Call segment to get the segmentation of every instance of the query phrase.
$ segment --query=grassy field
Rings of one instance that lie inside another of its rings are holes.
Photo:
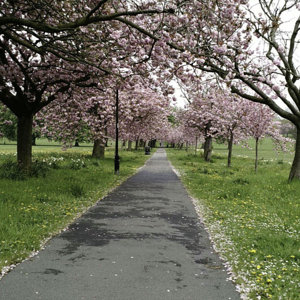
[[[174,166],[180,172],[182,181],[195,201],[197,209],[210,233],[217,249],[221,256],[227,263],[228,270],[232,272],[232,277],[245,299],[277,299],[292,300],[299,299],[300,283],[300,205],[300,182],[294,182],[288,185],[287,181],[290,167],[291,155],[277,157],[269,149],[260,149],[264,154],[264,160],[260,160],[257,174],[254,173],[254,160],[248,157],[251,150],[235,148],[234,152],[240,156],[233,157],[231,169],[226,166],[226,153],[224,148],[219,145],[215,145],[213,158],[211,163],[204,162],[200,152],[196,156],[183,150],[168,149],[168,156]],[[270,145],[267,140],[265,145]]]
[[[278,152],[274,150],[274,144],[270,138],[264,138],[259,143],[259,148],[258,153],[259,159],[264,160],[282,161],[287,162],[291,162],[293,158],[293,145],[288,149],[292,151],[286,152],[282,151]],[[249,139],[251,140],[247,141],[248,147],[240,145],[233,145],[233,155],[238,156],[253,158],[255,158],[255,143],[254,139]],[[213,143],[213,152],[216,153],[221,154],[226,156],[228,151],[226,144],[221,144]]]
[[[0,275],[9,269],[10,265],[18,263],[40,248],[42,243],[65,227],[88,208],[104,196],[112,189],[134,173],[138,167],[142,166],[149,157],[144,155],[144,151],[136,151],[130,152],[120,151],[120,176],[113,175],[114,171],[113,149],[108,149],[104,160],[91,159],[92,146],[78,147],[63,152],[59,146],[51,144],[44,146],[35,146],[33,152],[33,160],[38,162],[40,176],[22,180],[15,180],[3,178],[14,174],[15,170],[7,167],[12,165],[11,161],[15,161],[15,145],[0,145],[0,165],[6,164],[5,168],[0,168],[0,214]]]
[[[33,146],[33,153],[48,152],[52,152],[52,151],[56,152],[60,152],[62,150],[62,146],[59,142],[51,141],[48,140],[43,138],[44,139],[37,139],[36,142],[36,146]],[[0,141],[0,152],[11,153],[15,153],[16,151],[16,141],[10,141],[5,138],[1,138]],[[78,152],[84,152],[91,151],[92,153],[92,148],[93,144],[91,143],[79,143],[81,147],[75,147],[69,148],[67,152],[69,153]]]

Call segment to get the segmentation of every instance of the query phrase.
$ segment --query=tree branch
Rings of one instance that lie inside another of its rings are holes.
[[[103,0],[99,2],[94,8],[94,9],[91,10],[86,17],[87,19],[91,17],[100,7],[108,1],[109,0]]]
[[[56,25],[57,26],[50,25],[46,23],[42,23],[39,21],[35,21],[26,19],[22,19],[14,17],[9,17],[5,16],[0,18],[0,26],[7,26],[8,24],[24,26],[27,27],[32,28],[38,31],[48,33],[57,33],[70,30],[73,30],[77,28],[91,24],[102,22],[115,20],[119,17],[126,16],[132,16],[166,13],[174,13],[174,10],[170,9],[164,10],[157,10],[153,9],[153,10],[129,11],[117,12],[113,14],[91,17],[84,16],[86,17],[79,18],[75,21]]]

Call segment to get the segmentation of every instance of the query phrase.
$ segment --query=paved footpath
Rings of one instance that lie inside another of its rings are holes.
[[[92,208],[65,231],[47,243],[46,248],[33,258],[19,265],[0,281],[0,300],[33,300],[37,299],[56,300],[98,299],[106,300],[206,300],[240,299],[233,284],[226,280],[227,275],[218,257],[213,251],[206,233],[199,221],[192,203],[180,181],[172,170],[163,149],[159,149],[141,170]]]

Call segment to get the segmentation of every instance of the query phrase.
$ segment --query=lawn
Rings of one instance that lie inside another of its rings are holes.
[[[231,169],[226,166],[226,157],[225,146],[215,145],[213,158],[211,163],[204,162],[199,151],[196,157],[192,152],[188,153],[184,150],[168,149],[168,156],[174,166],[179,171],[182,180],[194,200],[197,210],[209,232],[217,250],[225,261],[232,278],[245,299],[277,299],[292,300],[299,299],[300,283],[300,182],[287,183],[291,158],[283,155],[278,157],[268,149],[264,148],[262,143],[263,160],[259,161],[258,174],[254,173],[254,159],[248,157],[250,150],[246,149],[242,152],[238,149],[233,150],[240,156],[233,156]],[[268,140],[264,145],[269,145]]]
[[[0,165],[2,165],[0,172],[0,210],[0,275],[8,270],[10,266],[21,261],[39,249],[48,238],[59,232],[110,191],[130,176],[135,173],[137,168],[143,165],[150,156],[145,156],[143,151],[120,151],[120,172],[119,176],[114,175],[114,150],[108,147],[104,161],[91,158],[92,146],[73,148],[67,151],[62,151],[58,145],[49,144],[44,146],[34,146],[33,151],[33,160],[37,162],[37,177],[20,180],[17,175],[17,180],[8,179],[3,177],[15,177],[15,169],[10,167],[15,160],[16,145],[0,145]],[[2,166],[6,162],[6,168]]]
[[[274,144],[270,138],[263,138],[259,143],[258,153],[259,159],[264,160],[273,160],[277,161],[281,160],[287,162],[291,162],[293,158],[293,145],[290,145],[289,150],[291,150],[287,152],[279,151],[280,152],[275,151]],[[233,155],[238,156],[253,158],[255,158],[255,143],[254,139],[247,140],[247,145],[234,145],[233,150]],[[227,145],[214,143],[213,146],[213,152],[218,154],[227,155],[228,150],[227,149]]]
[[[32,151],[33,149],[33,153],[46,152],[61,152],[62,149],[62,145],[58,142],[52,141],[50,141],[44,138],[40,139],[36,139],[36,146],[33,146]],[[16,141],[10,141],[5,138],[0,138],[0,154],[1,152],[8,153],[16,153]],[[67,153],[80,152],[84,152],[91,151],[92,153],[92,148],[93,144],[91,143],[79,143],[81,147],[73,147],[68,149]]]

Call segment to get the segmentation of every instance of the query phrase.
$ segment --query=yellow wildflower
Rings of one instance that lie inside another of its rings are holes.
[[[250,253],[254,253],[258,252],[254,249],[251,249],[247,251]]]

